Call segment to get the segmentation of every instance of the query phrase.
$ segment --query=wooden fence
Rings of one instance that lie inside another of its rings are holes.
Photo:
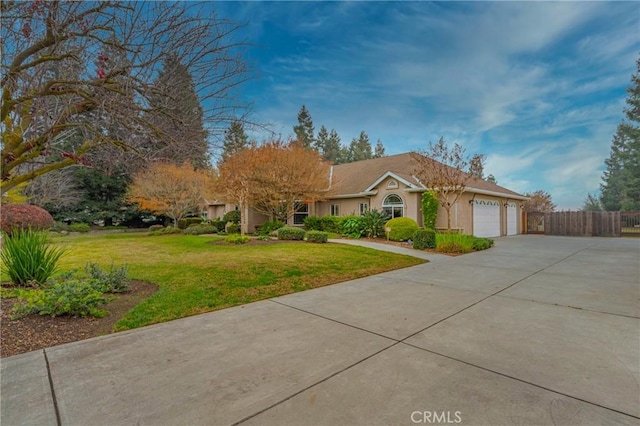
[[[544,231],[545,235],[584,236],[617,237],[621,237],[621,212],[615,212],[568,211],[570,212],[561,212],[545,213],[544,218]]]

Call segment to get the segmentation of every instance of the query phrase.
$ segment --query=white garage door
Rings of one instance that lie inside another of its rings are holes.
[[[511,202],[507,204],[507,235],[517,235],[517,211],[516,204]]]
[[[500,236],[500,202],[496,200],[484,199],[480,199],[474,199],[473,214],[473,235],[480,237],[493,237]]]

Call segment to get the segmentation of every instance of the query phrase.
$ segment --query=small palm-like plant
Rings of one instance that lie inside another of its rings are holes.
[[[372,238],[380,237],[385,235],[385,229],[384,231],[385,223],[388,221],[389,217],[386,213],[377,211],[378,210],[374,209],[366,212],[362,214],[362,220],[364,227],[364,233],[367,237]]]
[[[3,247],[0,253],[3,275],[6,273],[12,282],[17,285],[42,285],[57,271],[57,263],[64,253],[63,249],[54,247],[48,242],[47,233],[28,229],[15,229],[10,236],[5,236]]]

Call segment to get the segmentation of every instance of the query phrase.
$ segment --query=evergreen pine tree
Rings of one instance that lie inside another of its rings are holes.
[[[358,139],[353,139],[350,145],[349,150],[349,161],[352,162],[370,159],[373,158],[372,148],[368,136],[365,131],[362,131]]]
[[[341,145],[341,139],[334,128],[329,132],[329,136],[325,144],[324,149],[323,155],[326,160],[331,162],[335,164],[340,164],[345,162],[343,154],[343,148]]]
[[[221,156],[221,161],[225,161],[229,157],[234,154],[249,146],[248,137],[245,132],[243,123],[238,120],[234,120],[225,134]]]
[[[489,182],[495,184],[497,184],[497,181],[494,175],[493,174],[489,174],[486,179],[488,183]]]
[[[329,138],[329,134],[325,126],[322,125],[314,142],[313,147],[315,150],[322,154],[322,156],[326,159],[325,153],[326,149],[326,145]]]
[[[305,106],[306,105],[302,105],[300,112],[298,114],[298,125],[293,127],[294,132],[296,136],[296,142],[300,144],[306,148],[312,148],[314,145],[314,128],[311,116]]]
[[[625,211],[640,210],[640,59],[637,59],[637,73],[632,76],[632,85],[627,90],[629,95],[626,101],[627,106],[624,110],[625,118],[617,128],[616,133],[613,137],[610,157],[605,161],[606,169],[603,174],[601,188],[601,203],[605,210],[621,210]]]
[[[385,149],[383,144],[381,140],[379,139],[378,138],[375,148],[373,158],[381,158],[385,156]]]
[[[207,135],[203,122],[203,109],[197,94],[192,76],[187,67],[181,63],[177,55],[173,54],[167,56],[151,91],[159,94],[149,96],[155,110],[153,120],[160,131],[152,149],[156,151],[153,157],[181,165],[186,161],[190,162],[196,167],[205,167],[209,162]]]

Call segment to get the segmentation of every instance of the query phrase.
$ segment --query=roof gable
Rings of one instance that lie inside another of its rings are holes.
[[[416,153],[403,153],[379,158],[332,166],[331,189],[335,197],[371,193],[385,178],[392,177],[408,186],[407,191],[421,191],[427,189],[414,175],[414,169],[418,166],[417,162],[413,157]],[[519,199],[527,199],[523,195],[503,187],[472,176],[467,185],[466,192],[474,192],[512,197]]]

